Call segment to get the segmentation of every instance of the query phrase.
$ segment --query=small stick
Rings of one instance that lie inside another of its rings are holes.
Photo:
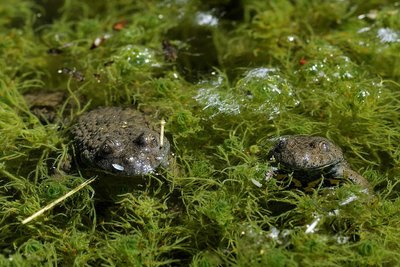
[[[164,144],[164,127],[166,123],[166,122],[163,118],[160,123],[161,124],[160,135],[160,148],[162,148]]]
[[[71,196],[86,186],[93,182],[96,178],[97,177],[94,177],[84,182],[63,196],[57,199],[43,208],[27,218],[22,221],[22,224],[26,224],[42,214],[46,211],[52,209],[53,207],[67,198]]]

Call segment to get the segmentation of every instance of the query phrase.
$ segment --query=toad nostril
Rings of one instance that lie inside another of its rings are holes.
[[[317,146],[315,142],[310,142],[309,145],[309,147],[314,148],[318,147]]]

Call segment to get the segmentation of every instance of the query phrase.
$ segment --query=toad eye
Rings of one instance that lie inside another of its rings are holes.
[[[277,144],[276,146],[276,150],[279,151],[284,149],[286,145],[287,141],[286,139],[280,139]]]
[[[140,134],[134,142],[140,146],[145,147],[156,147],[158,146],[158,142],[156,137],[153,134],[149,133],[147,134],[144,133]]]
[[[106,139],[102,145],[101,148],[101,153],[106,155],[109,154],[113,154],[117,149],[119,145],[119,142],[116,142],[109,139]]]
[[[322,149],[320,150],[324,152],[328,152],[330,151],[330,147],[328,143],[321,141],[323,142],[321,142],[318,144],[320,149]]]

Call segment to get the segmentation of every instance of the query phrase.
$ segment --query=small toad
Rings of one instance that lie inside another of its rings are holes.
[[[370,185],[366,179],[356,172],[352,170],[345,159],[341,148],[337,146],[326,138],[316,136],[298,135],[281,136],[268,154],[268,158],[272,160],[272,165],[277,165],[282,172],[287,173],[293,173],[294,182],[303,187],[308,187],[315,184],[317,180],[323,176],[326,178],[348,179],[364,188],[369,189]]]
[[[79,118],[77,123],[73,126],[71,130],[76,151],[79,160],[87,167],[122,176],[140,176],[152,173],[160,166],[167,166],[170,147],[168,140],[164,138],[162,143],[160,143],[160,134],[145,117],[142,113],[136,110],[128,108],[112,107],[101,107],[83,114]]]

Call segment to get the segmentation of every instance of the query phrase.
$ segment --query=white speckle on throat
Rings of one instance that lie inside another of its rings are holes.
[[[121,165],[114,163],[112,165],[113,168],[119,171],[124,171],[125,168]]]

